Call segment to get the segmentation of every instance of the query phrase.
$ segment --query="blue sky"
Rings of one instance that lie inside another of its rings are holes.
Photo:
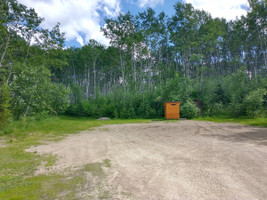
[[[140,7],[137,0],[131,3],[129,3],[129,0],[122,0],[121,3],[123,12],[127,12],[129,10],[131,13],[136,14],[139,12],[143,12],[144,11],[149,7],[151,6],[155,11],[159,13],[162,11],[169,14],[170,15],[172,15],[174,11],[173,6],[173,5],[179,1],[180,0],[170,0],[160,1],[156,4],[149,5],[149,4],[143,7]]]
[[[85,45],[89,39],[94,39],[107,46],[110,42],[105,38],[99,28],[104,25],[104,17],[112,18],[117,16],[119,12],[125,13],[129,10],[132,14],[136,14],[145,10],[149,7],[152,7],[157,13],[164,11],[167,15],[172,16],[174,13],[173,5],[180,0],[17,0],[28,7],[34,8],[38,15],[45,18],[45,21],[41,24],[42,28],[46,28],[51,29],[58,22],[60,22],[61,26],[60,30],[66,34],[66,46],[74,46],[79,47]],[[198,9],[202,9],[210,13],[214,17],[223,17],[229,20],[239,17],[246,14],[244,8],[248,5],[247,0],[183,0],[184,2],[193,4],[194,7]]]

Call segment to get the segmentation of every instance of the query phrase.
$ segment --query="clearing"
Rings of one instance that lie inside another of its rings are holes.
[[[49,167],[40,166],[35,175],[46,174],[53,172],[66,174],[80,169],[85,166],[91,170],[100,166],[103,161],[107,165],[104,169],[105,176],[98,176],[98,183],[105,191],[100,199],[174,200],[181,199],[267,199],[267,129],[235,124],[192,121],[172,121],[170,122],[156,122],[145,124],[135,124],[107,125],[96,128],[92,131],[84,131],[76,135],[71,135],[60,141],[32,147],[26,151],[42,154],[50,153],[57,156],[57,160],[54,165]],[[90,185],[80,189],[77,199],[94,199],[94,192],[89,189]],[[93,176],[88,176],[91,180]]]

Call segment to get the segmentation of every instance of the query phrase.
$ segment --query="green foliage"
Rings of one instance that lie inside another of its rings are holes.
[[[12,115],[10,106],[11,107],[10,103],[11,99],[11,92],[9,87],[6,83],[4,79],[2,83],[0,83],[0,129],[5,128],[7,124],[10,120]]]
[[[68,66],[63,68],[63,72],[59,72],[58,76],[62,74],[66,75],[61,79],[63,83],[72,87],[71,104],[66,114],[74,116],[83,116],[94,117],[107,116],[113,118],[162,118],[164,113],[163,106],[164,101],[181,101],[181,107],[184,107],[190,118],[197,115],[212,116],[224,113],[234,116],[253,115],[246,110],[247,105],[245,100],[251,91],[266,87],[266,58],[264,38],[264,9],[267,5],[261,1],[251,1],[247,15],[238,20],[228,22],[224,19],[212,18],[210,14],[195,8],[190,4],[179,2],[174,5],[175,13],[169,17],[163,12],[158,15],[151,7],[135,16],[130,13],[121,14],[115,19],[106,19],[106,25],[102,30],[111,41],[111,46],[107,48],[93,40],[80,49],[69,49]],[[263,97],[263,109],[266,109],[266,97]],[[259,109],[255,107],[251,110]]]
[[[165,101],[180,101],[182,104],[186,102],[188,98],[192,95],[193,89],[192,80],[188,78],[184,77],[182,77],[178,74],[176,74],[174,78],[169,81],[167,85],[163,90],[163,94],[162,95]]]
[[[70,98],[71,102],[76,103],[80,103],[84,98],[84,96],[82,92],[82,88],[77,85],[72,83],[70,86],[71,92]]]
[[[253,117],[258,117],[262,115],[266,114],[266,110],[264,110],[264,97],[267,93],[267,90],[265,89],[258,89],[252,91],[245,96],[243,103],[243,108],[248,116]]]
[[[148,92],[145,94],[138,94],[132,95],[132,92],[123,93],[121,90],[117,90],[103,97],[99,97],[95,99],[93,98],[89,100],[83,100],[79,103],[70,105],[66,113],[72,116],[83,116],[95,118],[102,117],[106,117],[126,119],[143,118],[149,119],[150,118],[158,118],[163,116],[163,101],[157,101],[156,98],[159,92],[153,91],[155,92]]]
[[[164,109],[163,105],[165,101],[181,101],[181,117],[192,118],[198,117],[200,113],[204,116],[213,116],[225,113],[235,117],[246,115],[251,116],[259,114],[263,115],[267,105],[266,95],[263,89],[258,90],[257,88],[267,88],[265,77],[258,77],[257,81],[248,79],[247,75],[244,72],[240,71],[231,75],[230,75],[216,79],[210,78],[203,80],[201,87],[198,81],[177,75],[167,83],[164,87],[149,91],[145,91],[141,94],[132,92],[132,89],[126,88],[125,93],[120,90],[116,90],[104,96],[100,96],[97,98],[91,98],[88,100],[83,100],[77,104],[71,104],[67,113],[73,116],[85,116],[95,118],[103,116],[114,118],[128,119],[129,118],[162,118],[164,115]],[[256,93],[252,91],[258,91]],[[254,101],[256,103],[250,103]]]
[[[10,114],[6,109],[10,106],[6,103],[10,101],[12,114],[15,119],[26,116],[41,115],[45,115],[49,113],[56,114],[65,112],[69,102],[68,100],[69,90],[60,83],[56,84],[54,81],[59,80],[50,71],[60,71],[63,65],[68,65],[65,52],[62,47],[64,42],[64,34],[60,34],[59,23],[51,30],[42,29],[39,25],[44,20],[38,16],[34,9],[28,8],[20,3],[16,0],[5,0],[1,2],[0,11],[1,15],[0,32],[0,81],[7,83],[6,88],[10,88],[8,95],[4,94],[4,107],[2,107],[5,112],[1,112],[3,118],[2,122],[5,124]],[[9,95],[13,98],[10,100],[6,99]],[[4,87],[2,91],[7,91]],[[34,45],[30,44],[34,41]]]
[[[205,111],[205,116],[212,116],[217,115],[223,112],[224,109],[223,108],[224,105],[220,102],[221,103],[216,103],[216,102],[214,103],[207,107],[209,108],[206,110]]]
[[[106,20],[106,26],[101,29],[111,42],[111,46],[106,47],[94,40],[90,40],[81,48],[71,48],[64,50],[64,35],[60,31],[59,23],[51,30],[43,29],[39,26],[44,19],[40,18],[34,10],[21,4],[16,0],[4,0],[0,7],[0,76],[7,84],[8,91],[3,95],[1,111],[2,123],[6,124],[10,115],[8,110],[10,101],[12,115],[16,119],[28,116],[44,117],[48,114],[58,114],[65,113],[72,116],[79,116],[97,118],[103,116],[114,118],[162,118],[164,114],[163,101],[181,101],[182,115],[191,118],[197,116],[199,112],[207,117],[225,113],[236,117],[244,115],[252,116],[263,115],[267,107],[266,93],[262,90],[267,89],[266,72],[266,45],[264,32],[266,25],[266,2],[255,0],[249,2],[249,10],[246,15],[239,19],[229,22],[224,19],[212,18],[210,14],[194,8],[191,4],[179,2],[174,5],[174,13],[171,17],[162,12],[157,15],[155,11],[150,8],[136,15],[129,13],[121,14],[116,18]],[[30,45],[34,38],[36,45]],[[37,35],[43,39],[38,41]]]
[[[196,118],[199,116],[199,111],[200,113],[199,109],[193,101],[189,99],[188,101],[183,104],[181,104],[180,109],[181,115],[180,113],[181,117],[189,119]]]
[[[199,91],[199,85],[196,86],[195,90],[198,91],[198,99],[200,100],[202,109],[203,110],[203,114],[209,116],[216,114],[222,109],[223,109],[223,103],[221,102],[227,103],[227,101],[225,97],[224,90],[222,90],[220,80],[214,80],[213,78],[209,78],[203,81],[201,91]]]
[[[124,119],[128,119],[129,117],[129,115],[126,107],[124,106],[123,106],[120,113],[120,118]]]
[[[236,73],[234,73],[225,77],[222,83],[222,88],[224,92],[224,93],[229,99],[231,103],[237,104],[241,103],[244,97],[249,90],[249,80],[247,74],[243,72],[242,68],[241,70],[240,70]]]
[[[266,77],[258,77],[258,80],[254,79],[249,79],[246,73],[241,70],[237,72],[224,78],[222,82],[222,87],[221,89],[224,97],[220,96],[221,99],[229,99],[226,101],[224,101],[224,105],[227,112],[233,117],[244,116],[246,115],[251,117],[257,115],[263,108],[265,92],[266,89],[259,89],[263,87],[266,87],[265,82]]]
[[[116,120],[117,118],[118,120],[119,116],[117,109],[115,109],[113,115]]]
[[[68,104],[68,100],[67,100],[69,92],[62,84],[58,84],[51,82],[51,75],[49,69],[43,66],[32,66],[17,64],[14,68],[15,74],[12,81],[11,86],[12,90],[14,94],[12,101],[12,109],[15,116],[18,117],[33,115],[40,113],[51,113],[55,114],[64,112]]]
[[[69,99],[70,92],[71,94],[70,88],[66,87],[61,83],[57,84],[56,83],[52,83],[51,88],[51,94],[50,92],[51,97],[50,104],[50,108],[52,108],[52,110],[50,110],[50,113],[59,114],[64,114],[69,105],[70,102]]]

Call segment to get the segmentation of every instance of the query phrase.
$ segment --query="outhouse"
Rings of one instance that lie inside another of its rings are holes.
[[[180,108],[180,102],[176,101],[174,102],[166,102],[164,103],[165,113],[165,119],[180,119],[180,111],[179,106]]]

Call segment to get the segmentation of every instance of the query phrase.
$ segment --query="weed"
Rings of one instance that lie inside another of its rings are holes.
[[[106,167],[110,168],[111,166],[111,161],[109,159],[105,159],[104,161],[105,167]]]

